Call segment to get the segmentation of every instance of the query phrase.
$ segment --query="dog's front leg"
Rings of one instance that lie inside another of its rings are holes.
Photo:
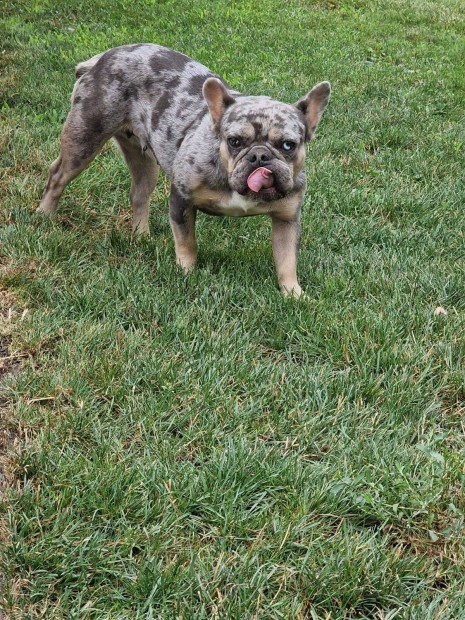
[[[297,280],[296,267],[297,269],[297,258],[300,241],[300,227],[299,214],[296,214],[296,218],[291,220],[283,220],[272,214],[272,246],[274,259],[276,267],[278,283],[281,291],[284,295],[291,295],[297,298],[302,294],[302,290]]]
[[[170,223],[174,238],[176,255],[176,261],[183,269],[186,273],[190,271],[195,267],[197,258],[196,248],[195,229],[196,210],[190,199],[183,196],[176,187],[172,184],[169,202],[170,206]]]

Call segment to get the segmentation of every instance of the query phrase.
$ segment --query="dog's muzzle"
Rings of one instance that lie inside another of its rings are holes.
[[[257,201],[271,201],[279,199],[286,195],[293,188],[293,181],[289,165],[276,156],[266,145],[256,145],[251,147],[247,153],[240,158],[230,177],[230,186],[240,194]]]

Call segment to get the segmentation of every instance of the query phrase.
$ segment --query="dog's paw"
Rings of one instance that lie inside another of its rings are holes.
[[[185,275],[187,275],[193,271],[195,269],[196,265],[196,257],[190,256],[187,256],[183,257],[178,257],[176,261],[177,265],[181,268]]]
[[[304,294],[299,284],[297,283],[291,285],[280,285],[280,290],[284,297],[292,298],[297,299],[301,298]]]
[[[148,226],[145,228],[138,227],[134,229],[133,228],[132,234],[133,232],[133,236],[136,240],[139,239],[146,239],[150,238],[150,229]]]
[[[42,200],[35,212],[46,216],[50,216],[54,215],[54,214],[56,210],[53,206],[49,204]]]

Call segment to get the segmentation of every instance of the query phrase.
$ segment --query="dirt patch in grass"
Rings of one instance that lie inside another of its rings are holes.
[[[24,354],[15,350],[12,335],[15,323],[23,317],[27,311],[23,308],[9,291],[3,288],[0,283],[0,502],[5,498],[6,492],[14,484],[13,465],[12,458],[22,440],[22,433],[21,428],[14,416],[8,386],[20,373],[23,364]],[[4,588],[9,579],[0,573],[0,590],[4,591],[9,588],[10,596],[15,599],[19,591],[19,579],[15,579],[10,582],[8,588]],[[0,545],[8,543],[10,538],[10,533],[6,519],[0,519]],[[9,611],[0,611],[0,620],[14,616],[9,614],[14,609],[10,607]],[[1,596],[0,607],[5,603],[5,599]]]
[[[12,341],[11,332],[14,321],[23,313],[9,292],[0,288],[0,498],[6,486],[10,483],[8,471],[9,454],[20,439],[19,429],[13,418],[10,405],[10,399],[7,386],[10,380],[18,376],[21,370],[23,358],[22,354],[13,350],[11,345]]]
[[[11,337],[5,335],[5,336],[0,335],[0,391],[6,378],[17,376],[19,374],[21,366],[21,356],[18,354],[16,355],[10,351]],[[0,394],[0,406],[4,403],[5,397]]]

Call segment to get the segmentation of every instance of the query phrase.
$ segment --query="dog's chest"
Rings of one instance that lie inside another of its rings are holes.
[[[223,215],[238,216],[242,216],[263,214],[267,210],[265,204],[249,199],[241,195],[236,192],[232,192],[230,196],[225,197],[218,203],[217,207]]]
[[[217,192],[203,188],[202,190],[194,193],[194,202],[197,207],[211,214],[238,217],[257,215],[269,213],[269,209],[267,204],[258,202],[247,198],[236,192]]]

